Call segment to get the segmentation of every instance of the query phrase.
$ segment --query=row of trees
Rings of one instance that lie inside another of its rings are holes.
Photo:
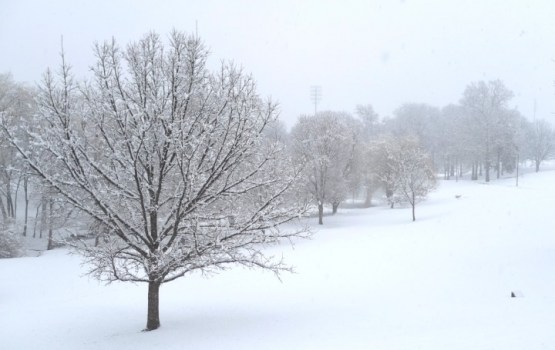
[[[380,120],[370,105],[357,106],[355,116],[342,112],[325,111],[312,116],[301,116],[290,134],[290,150],[297,163],[305,165],[304,192],[318,206],[319,224],[323,223],[323,204],[329,204],[335,214],[340,203],[350,195],[357,196],[364,194],[366,207],[371,205],[373,192],[382,189],[390,205],[400,202],[410,204],[415,221],[415,206],[435,185],[435,173],[443,173],[445,179],[467,177],[475,181],[481,177],[488,183],[491,179],[493,170],[498,178],[505,172],[518,172],[520,163],[531,160],[538,172],[543,161],[554,155],[555,132],[550,124],[542,119],[530,121],[521,115],[519,110],[508,107],[513,94],[500,80],[486,82],[476,82],[467,86],[459,103],[440,108],[424,104],[405,104],[398,108],[391,117]]]
[[[420,146],[419,141],[412,136],[394,137],[390,135],[380,135],[376,137],[369,134],[370,128],[364,128],[362,122],[345,113],[326,111],[313,116],[302,116],[291,131],[290,148],[294,160],[299,164],[305,165],[301,188],[307,197],[312,199],[317,203],[319,224],[323,224],[324,204],[329,203],[332,208],[332,214],[336,213],[339,206],[349,195],[356,196],[363,191],[366,196],[365,205],[371,205],[372,195],[380,187],[384,189],[387,199],[391,206],[398,202],[405,202],[411,204],[413,222],[415,218],[415,205],[421,199],[435,186],[435,172],[430,157]]]
[[[555,134],[552,125],[543,119],[528,120],[515,108],[510,108],[509,104],[514,94],[499,80],[473,83],[467,86],[458,104],[452,104],[440,109],[435,107],[422,104],[407,104],[397,110],[393,118],[384,120],[382,128],[396,135],[414,135],[420,140],[423,146],[431,155],[438,169],[442,170],[446,178],[463,176],[467,172],[473,181],[483,176],[485,183],[492,179],[491,171],[495,171],[495,177],[499,178],[505,171],[513,173],[521,162],[528,160],[534,161],[535,170],[539,172],[542,162],[553,155],[555,140]]]

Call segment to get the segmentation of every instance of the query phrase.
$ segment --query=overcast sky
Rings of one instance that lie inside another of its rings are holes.
[[[232,59],[254,75],[258,82],[261,95],[272,97],[280,102],[282,119],[291,126],[300,114],[313,113],[314,107],[310,99],[310,86],[322,86],[323,98],[319,108],[353,112],[356,104],[372,104],[381,117],[388,116],[404,102],[428,103],[439,107],[458,101],[466,85],[472,81],[500,79],[516,94],[513,103],[525,115],[532,119],[534,100],[537,100],[537,117],[555,122],[555,1],[499,0],[475,0],[303,1],[299,0],[283,1],[161,1],[102,1],[52,0],[46,1],[0,0],[0,72],[11,72],[17,81],[37,82],[47,67],[57,65],[62,34],[68,58],[79,76],[84,76],[92,62],[92,42],[113,38],[123,44],[138,39],[148,31],[153,30],[165,36],[174,28],[190,32],[198,25],[198,32],[210,49],[212,65],[222,59]]]

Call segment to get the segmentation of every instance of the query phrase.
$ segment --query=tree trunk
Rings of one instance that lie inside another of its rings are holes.
[[[49,207],[48,228],[48,239],[47,250],[51,250],[54,248],[53,235],[53,199],[54,198],[50,197],[49,202]]]
[[[11,190],[11,178],[7,178],[6,191],[6,202],[7,206],[8,216],[12,218],[16,218],[15,217],[14,205]]]
[[[159,295],[160,283],[155,281],[151,280],[148,285],[148,299],[147,322],[146,328],[145,330],[149,331],[154,330],[160,327],[159,310]]]
[[[501,176],[501,154],[498,150],[497,155],[497,180],[498,178],[498,181]]]
[[[540,165],[541,161],[537,160],[535,160],[535,172],[539,172],[540,168]]]
[[[2,197],[0,197],[0,212],[2,216],[2,218],[4,222],[7,221],[7,214],[3,201]]]
[[[28,179],[26,175],[25,176],[23,180],[24,193],[25,205],[24,224],[23,232],[23,236],[27,236],[28,218],[29,199],[28,194]]]
[[[36,208],[36,213],[34,222],[33,237],[34,238],[36,238],[37,225],[39,216],[40,209],[41,207],[41,203],[39,203],[39,204]]]
[[[367,188],[366,193],[365,203],[365,207],[371,207],[372,203],[372,196],[373,194],[371,189],[369,188]]]
[[[340,203],[338,202],[333,202],[332,205],[332,214],[335,215],[337,213],[338,207]]]
[[[318,212],[319,224],[322,225],[323,225],[323,204],[324,203],[320,202],[318,204]]]
[[[14,217],[17,218],[18,206],[18,199],[19,191],[21,183],[22,177],[25,175],[22,175],[18,177],[18,179],[17,184],[14,193]]]
[[[43,195],[41,199],[41,216],[40,221],[39,238],[43,238],[43,231],[46,227],[47,211],[47,205],[48,207],[46,195]]]
[[[411,201],[412,209],[412,221],[414,222],[416,220],[415,213],[415,206],[416,204],[415,199],[415,195],[413,191],[412,196],[412,203]]]
[[[519,177],[519,154],[517,154],[516,159],[516,187],[518,187]]]
[[[390,208],[393,209],[394,207],[393,195],[393,191],[391,189],[387,188],[386,189],[386,197],[390,205]]]

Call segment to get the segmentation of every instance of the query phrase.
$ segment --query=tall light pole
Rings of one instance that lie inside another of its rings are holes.
[[[311,90],[310,97],[311,95],[311,100],[314,104],[314,115],[318,114],[317,113],[317,106],[320,101],[321,101],[322,97],[322,90],[321,86],[311,86]]]

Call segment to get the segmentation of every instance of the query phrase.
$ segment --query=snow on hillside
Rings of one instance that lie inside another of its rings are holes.
[[[444,181],[428,200],[417,207],[417,222],[411,222],[410,209],[388,209],[384,207],[340,210],[339,215],[326,217],[324,226],[310,240],[298,242],[294,249],[284,246],[273,249],[296,267],[296,274],[283,275],[283,283],[268,273],[254,270],[236,269],[209,278],[193,275],[163,286],[161,290],[161,328],[153,332],[140,332],[146,322],[146,286],[118,283],[105,286],[83,275],[78,258],[61,249],[45,253],[42,257],[0,260],[0,336],[2,349],[337,349],[474,349],[555,349],[555,217],[553,209],[555,194],[555,170],[523,176],[517,189],[512,178],[487,184]]]

